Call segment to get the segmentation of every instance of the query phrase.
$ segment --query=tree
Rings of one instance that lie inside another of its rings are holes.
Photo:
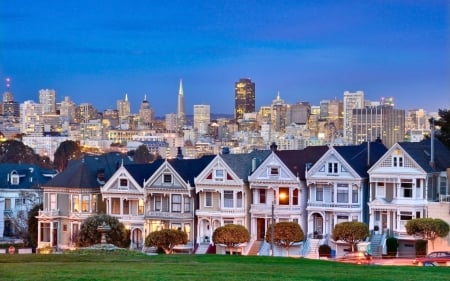
[[[148,163],[152,162],[155,158],[153,154],[151,154],[146,145],[141,145],[135,150],[134,155],[134,159],[135,163],[139,164],[144,163]]]
[[[43,204],[41,203],[33,206],[28,213],[28,232],[30,240],[32,246],[35,247],[37,246],[38,232],[38,219],[36,218],[39,214],[39,210],[43,210]]]
[[[0,143],[0,163],[20,163],[35,164],[39,164],[40,160],[39,155],[35,154],[34,150],[30,147],[25,145],[20,141],[16,140],[9,140]]]
[[[416,219],[412,219],[407,222],[405,226],[406,230],[409,235],[419,235],[422,239],[431,241],[434,250],[434,242],[437,237],[446,237],[450,230],[449,224],[442,219],[426,218],[418,218]]]
[[[166,254],[170,254],[173,252],[173,248],[177,245],[182,244],[186,244],[188,241],[187,233],[183,231],[174,229],[162,229],[164,230],[151,232],[145,239],[145,246],[150,247],[155,247],[163,249]]]
[[[247,229],[241,225],[229,224],[218,228],[214,231],[212,239],[215,244],[222,244],[226,245],[226,249],[232,254],[234,249],[240,244],[250,241],[250,235]]]
[[[443,109],[439,109],[438,113],[440,117],[441,118],[435,121],[435,125],[440,127],[440,129],[437,135],[437,137],[444,145],[450,149],[450,110]]]
[[[106,233],[106,237],[107,243],[113,244],[119,247],[128,247],[130,243],[129,234],[124,225],[116,218],[112,216],[104,214],[94,215],[87,218],[81,225],[78,240],[78,244],[83,247],[92,245],[100,243],[101,239],[101,234],[98,230],[98,227],[104,223],[110,226],[110,231]]]
[[[69,160],[75,159],[79,159],[81,156],[81,149],[78,143],[74,141],[68,140],[63,142],[62,142],[57,149],[54,154],[54,165],[56,169],[60,172],[61,172],[67,167]]]
[[[304,240],[304,233],[299,224],[294,222],[279,222],[274,225],[274,236],[273,241],[276,246],[286,249],[288,256],[289,254],[289,249],[295,242],[299,242]],[[272,225],[270,225],[267,232],[265,238],[268,243],[272,243]]]
[[[343,222],[335,225],[335,227],[333,231],[332,236],[335,241],[341,240],[346,242],[351,245],[351,251],[354,252],[355,250],[355,246],[360,242],[370,235],[368,226],[364,223],[360,222]]]

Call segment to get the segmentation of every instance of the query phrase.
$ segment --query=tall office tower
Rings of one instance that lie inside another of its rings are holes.
[[[103,122],[107,124],[104,125],[108,128],[116,128],[119,124],[119,114],[117,109],[107,109],[103,111]]]
[[[194,105],[193,110],[194,114],[193,118],[194,128],[198,130],[199,135],[204,135],[208,134],[208,127],[210,123],[210,105]]]
[[[352,113],[352,122],[353,130],[352,135],[354,144],[359,144],[366,141],[373,141],[380,138],[385,145],[389,148],[395,143],[404,141],[405,137],[405,110],[395,109],[389,105],[380,105],[378,106],[373,106],[360,109],[354,109]]]
[[[333,99],[335,100],[330,100],[328,104],[328,110],[327,114],[326,123],[328,129],[333,138],[340,136],[342,136],[343,126],[343,102],[339,100]]]
[[[353,109],[359,109],[364,108],[364,91],[357,91],[353,93],[345,90],[344,95],[343,103],[344,109],[344,113],[343,136],[346,141],[349,142],[353,140],[352,131],[352,115]]]
[[[288,105],[286,113],[287,124],[293,124],[291,123],[302,124],[308,124],[309,118],[311,114],[311,105],[307,102],[298,102],[294,104]]]
[[[42,106],[42,110],[41,114],[55,114],[56,112],[56,94],[55,90],[51,89],[42,89],[40,90],[39,91],[39,102]]]
[[[429,125],[427,114],[425,110],[423,109],[411,109],[413,110],[408,110],[406,113],[405,126],[406,131],[415,130],[428,130],[430,126]]]
[[[276,99],[275,98],[272,102],[271,109],[271,118],[272,126],[275,132],[284,132],[286,125],[286,113],[287,105],[284,100],[280,98],[280,92],[278,91]]]
[[[271,122],[271,106],[261,106],[258,112],[257,118],[258,126],[260,126],[263,124],[267,124]]]
[[[76,122],[79,123],[89,122],[89,120],[94,120],[99,118],[97,110],[91,105],[93,104],[86,103],[82,103],[76,107],[76,111],[75,116]]]
[[[152,108],[151,109],[150,104],[147,100],[147,94],[146,96],[145,94],[144,99],[141,103],[139,110],[139,128],[147,129],[152,127],[152,125],[154,118],[154,112]]]
[[[43,134],[43,129],[44,127],[42,121],[42,104],[36,103],[32,100],[28,100],[21,104],[20,105],[20,132],[24,134],[41,135]]]
[[[179,86],[178,100],[177,107],[177,125],[179,130],[181,130],[186,124],[186,117],[184,99],[184,95],[183,90],[182,79],[180,79]]]
[[[6,90],[3,95],[3,101],[1,105],[1,114],[5,116],[12,116],[19,117],[20,113],[20,110],[19,103],[15,102],[14,99],[13,94],[10,89],[11,83],[10,85],[11,81],[10,78],[6,78]]]
[[[178,117],[176,113],[170,113],[165,115],[165,126],[167,131],[172,132],[173,132],[177,131],[178,127],[177,123],[178,119]]]
[[[128,95],[126,92],[125,97],[125,99],[123,100],[117,100],[117,109],[119,114],[119,118],[120,120],[127,119],[131,114],[131,108],[130,103],[128,99]]]
[[[331,100],[321,100],[320,103],[320,114],[319,119],[322,120],[326,120],[328,117],[328,108],[330,101]]]
[[[244,113],[248,113],[255,112],[255,83],[250,80],[252,79],[246,78],[242,78],[237,82],[235,84],[235,110],[234,114],[235,120],[243,119]]]
[[[62,102],[61,101],[60,112],[60,116],[66,121],[70,123],[73,123],[75,120],[76,104],[71,100],[69,96],[66,96]]]

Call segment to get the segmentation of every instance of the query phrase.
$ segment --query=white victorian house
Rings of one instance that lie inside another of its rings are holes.
[[[449,194],[448,173],[450,166],[450,152],[440,141],[427,139],[417,143],[403,142],[393,145],[378,162],[373,165],[368,172],[370,176],[370,193],[369,204],[370,219],[369,223],[370,229],[374,229],[376,234],[381,236],[380,248],[383,244],[382,242],[388,237],[396,237],[399,243],[398,256],[415,256],[415,242],[419,237],[408,235],[405,228],[407,221],[415,218],[432,217],[442,217],[442,213],[437,215],[434,207],[433,212],[428,210],[431,203],[448,199]],[[444,216],[449,224],[448,216]],[[446,209],[440,212],[450,212]]]
[[[346,245],[339,246],[337,241],[332,241],[331,236],[335,225],[342,222],[355,221],[368,223],[368,211],[367,204],[368,184],[369,180],[367,172],[368,168],[380,158],[387,150],[385,146],[379,142],[371,142],[358,145],[344,146],[330,146],[328,150],[315,164],[311,165],[306,174],[306,179],[309,191],[309,196],[307,205],[308,229],[308,238],[317,239],[323,239],[321,243],[327,243],[335,249],[337,255],[341,255],[343,250]]]
[[[196,211],[198,234],[197,239],[197,243],[212,243],[212,235],[217,228],[228,224],[236,224],[245,226],[250,231],[248,211],[250,207],[251,194],[248,186],[247,177],[252,171],[252,159],[262,159],[270,152],[266,151],[254,151],[247,154],[227,154],[217,155],[203,170],[195,179],[195,189],[199,199],[199,204]],[[216,244],[216,251],[221,254],[225,249]],[[245,250],[242,248],[238,250],[242,253]]]

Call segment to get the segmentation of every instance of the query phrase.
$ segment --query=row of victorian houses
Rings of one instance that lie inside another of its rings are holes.
[[[83,220],[93,214],[106,213],[116,217],[130,230],[131,248],[141,249],[146,236],[151,232],[167,228],[181,229],[189,235],[188,245],[180,245],[179,250],[200,253],[206,251],[204,245],[214,244],[211,239],[214,229],[227,224],[243,224],[249,231],[252,239],[240,249],[242,254],[268,254],[268,244],[263,240],[272,220],[276,222],[288,221],[298,223],[304,231],[306,239],[294,254],[310,257],[316,256],[318,244],[328,243],[339,255],[348,247],[332,240],[331,234],[335,224],[348,221],[364,221],[371,231],[372,250],[380,255],[384,249],[386,238],[392,236],[399,239],[399,255],[409,255],[414,253],[414,244],[418,237],[407,235],[404,224],[411,219],[425,217],[440,217],[450,223],[448,196],[449,191],[450,151],[439,142],[428,140],[417,143],[398,143],[387,149],[380,141],[351,146],[311,146],[301,150],[278,151],[274,145],[268,150],[257,150],[247,154],[228,154],[210,155],[197,159],[161,159],[149,164],[135,164],[126,156],[116,153],[111,153],[100,156],[86,156],[80,160],[71,162],[67,169],[43,185],[43,209],[39,213],[38,248],[53,247],[59,249],[68,249],[76,247],[75,243]],[[447,236],[437,246],[450,248],[450,242]],[[216,252],[221,253],[225,250],[217,245]]]

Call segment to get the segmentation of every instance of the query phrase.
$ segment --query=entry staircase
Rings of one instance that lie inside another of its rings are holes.
[[[209,243],[200,243],[197,248],[195,252],[195,254],[206,254],[210,245]]]
[[[370,243],[372,254],[372,256],[376,257],[380,257],[382,256],[383,248],[382,241],[383,243],[383,235],[381,234],[374,234],[371,236]]]
[[[304,245],[304,251],[302,251],[302,253],[303,257],[311,259],[319,259],[319,251],[318,251],[321,241],[321,239],[307,239],[307,240]]]

